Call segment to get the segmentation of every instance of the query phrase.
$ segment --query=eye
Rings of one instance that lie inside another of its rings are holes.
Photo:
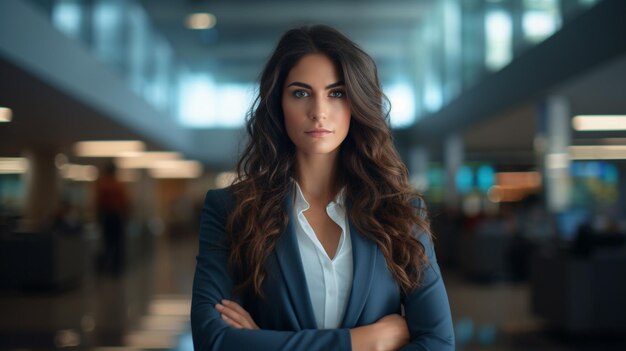
[[[334,98],[343,98],[345,96],[345,92],[342,90],[333,90],[335,91],[331,91],[329,95]]]
[[[301,98],[309,96],[309,93],[307,91],[303,90],[296,90],[292,92],[292,95],[297,98]]]

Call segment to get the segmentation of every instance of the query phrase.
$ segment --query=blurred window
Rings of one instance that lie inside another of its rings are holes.
[[[525,39],[532,43],[538,43],[544,40],[558,30],[561,26],[561,17],[558,0],[523,0],[524,12],[522,20],[522,25]]]
[[[152,60],[152,70],[147,78],[145,95],[146,99],[159,109],[164,110],[169,106],[169,99],[172,74],[171,70],[173,63],[173,51],[163,38],[155,38],[153,45]]]
[[[93,12],[93,50],[95,55],[102,61],[115,67],[119,73],[124,73],[124,58],[126,54],[124,39],[124,5],[122,1],[114,0],[99,0],[94,3]]]
[[[69,37],[76,39],[80,39],[83,33],[84,9],[80,1],[74,0],[58,0],[52,8],[52,22],[55,27]]]
[[[132,89],[138,94],[142,95],[144,88],[146,78],[148,62],[149,58],[148,49],[150,45],[150,29],[148,23],[148,17],[141,6],[135,5],[130,8],[128,20],[129,40],[128,62],[129,60],[128,78]]]
[[[512,18],[508,12],[502,9],[494,9],[486,11],[485,18],[485,41],[486,45],[485,52],[485,64],[488,69],[492,71],[498,70],[506,65],[512,60],[513,54]]]
[[[383,90],[391,102],[390,121],[391,127],[396,128],[409,127],[415,120],[415,94],[413,86],[407,82],[398,82],[391,85],[386,89]]]
[[[216,127],[231,128],[238,128],[244,125],[246,114],[252,104],[254,88],[252,84],[216,84],[211,76],[200,74],[188,74],[182,73],[180,83],[180,98],[179,119],[182,124],[189,127],[204,128]]]
[[[424,77],[424,87],[423,104],[427,112],[434,112],[438,110],[442,107],[443,103],[443,99],[441,83],[438,76],[433,73],[426,73]]]

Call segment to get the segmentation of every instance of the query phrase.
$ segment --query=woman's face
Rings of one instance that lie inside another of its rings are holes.
[[[307,54],[300,59],[287,76],[283,87],[282,104],[286,129],[291,141],[295,144],[298,153],[311,154],[329,154],[337,152],[341,144],[346,137],[350,126],[351,113],[346,94],[344,82],[338,73],[335,65],[325,54]]]

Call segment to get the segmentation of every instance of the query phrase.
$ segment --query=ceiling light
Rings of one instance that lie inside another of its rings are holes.
[[[150,152],[131,152],[119,154],[115,161],[117,167],[121,169],[127,169],[150,168],[154,167],[156,162],[164,160],[173,160],[181,158],[181,154],[177,152],[161,152],[154,151]]]
[[[74,151],[77,156],[84,157],[116,157],[123,153],[132,152],[140,152],[145,150],[145,144],[140,141],[82,141],[84,142],[79,142],[74,145]]]
[[[201,176],[203,170],[200,162],[189,160],[163,160],[155,163],[153,167],[150,170],[150,175],[155,178],[197,178]]]
[[[626,145],[590,145],[588,146],[570,146],[569,148],[570,158],[573,160],[592,160],[615,159],[626,159]]]
[[[25,173],[28,169],[28,162],[26,158],[0,158],[0,174],[18,174]]]
[[[196,30],[213,28],[216,24],[216,18],[213,14],[207,13],[194,13],[196,14],[191,14],[187,16],[185,23],[187,28]]]
[[[12,119],[12,111],[10,108],[4,107],[0,107],[0,122],[10,122]]]
[[[572,125],[575,130],[580,131],[605,131],[626,130],[626,115],[577,115],[572,120]]]
[[[83,165],[67,163],[61,167],[61,172],[64,178],[69,179],[75,181],[84,181],[89,182],[97,180],[98,176],[98,170],[95,166],[91,165]]]

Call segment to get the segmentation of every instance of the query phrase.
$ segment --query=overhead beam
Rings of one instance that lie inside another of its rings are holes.
[[[17,0],[0,0],[0,57],[11,65],[15,65],[22,70],[63,94],[94,111],[98,115],[107,117],[111,122],[142,136],[163,148],[179,151],[189,154],[194,151],[187,130],[178,124],[172,116],[158,110],[132,91],[122,77],[116,75],[111,69],[95,59],[80,43],[65,36],[53,27],[49,20],[28,2]],[[38,116],[16,116],[16,118],[32,118],[35,126]],[[42,97],[32,96],[33,103]],[[78,120],[86,116],[73,116]]]

